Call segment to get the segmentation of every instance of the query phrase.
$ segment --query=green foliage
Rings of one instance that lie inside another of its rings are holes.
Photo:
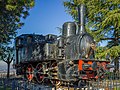
[[[103,58],[105,58],[106,53],[110,53],[110,56],[115,58],[120,56],[120,25],[120,0],[68,0],[64,2],[64,5],[67,10],[66,11],[77,21],[78,16],[77,13],[77,6],[81,4],[85,4],[87,9],[86,12],[86,30],[95,38],[96,42],[106,41],[107,39],[108,43],[106,47],[99,47],[98,47],[96,51],[97,53],[96,57]],[[100,49],[102,48],[102,50]]]
[[[24,25],[24,23],[20,20],[23,18],[25,19],[29,14],[29,12],[28,12],[30,9],[31,8],[34,6],[34,0],[0,0],[0,19],[1,17],[0,22],[0,54],[1,56],[4,51],[5,45],[8,45],[10,41],[10,40],[14,38],[16,34],[16,30],[20,28],[22,28],[20,27]]]
[[[114,46],[110,48],[106,47],[98,47],[96,50],[96,54],[97,52],[96,58],[100,58],[98,59],[103,58],[107,57],[108,53],[110,57],[108,58],[112,59],[116,59],[114,58],[119,57],[120,53],[120,45],[118,46]]]
[[[0,60],[2,60],[6,62],[10,60],[7,60],[8,56],[10,58],[14,56],[14,48],[6,45],[4,46],[7,46],[2,48],[3,52],[2,50],[0,57]]]

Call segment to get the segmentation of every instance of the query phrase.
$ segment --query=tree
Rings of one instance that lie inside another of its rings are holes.
[[[2,56],[2,60],[7,63],[7,78],[9,78],[10,74],[9,76],[10,68],[10,63],[13,61],[14,57],[13,59],[14,56],[13,51],[14,49],[10,47],[7,47],[3,55]]]
[[[118,63],[117,65],[120,54],[120,0],[69,0],[64,2],[64,5],[67,10],[68,14],[69,13],[76,21],[78,17],[76,7],[81,4],[85,4],[87,8],[86,13],[86,27],[87,31],[92,34],[97,42],[106,41],[108,42],[107,46],[103,47],[98,47],[96,51],[97,51],[96,58],[105,58],[105,57],[108,53],[112,59],[114,59],[116,67],[117,70],[119,65]]]
[[[16,34],[17,31],[16,30],[20,28],[20,27],[25,24],[22,21],[22,19],[25,19],[29,14],[29,12],[28,12],[30,9],[31,8],[34,6],[34,0],[0,0],[0,19],[1,17],[0,22],[0,57],[3,54],[6,46],[7,45],[11,42],[9,41],[14,38]]]

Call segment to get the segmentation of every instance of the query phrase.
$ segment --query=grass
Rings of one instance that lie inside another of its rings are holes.
[[[0,90],[4,90],[4,87],[0,86]],[[10,88],[6,87],[6,90],[13,90]]]
[[[120,90],[120,87],[116,87],[118,88],[114,88],[114,90]]]

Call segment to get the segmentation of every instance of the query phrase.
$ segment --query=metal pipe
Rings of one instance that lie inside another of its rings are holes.
[[[85,6],[86,5],[82,4],[78,6],[78,28],[79,26],[78,30],[78,34],[82,34],[86,33],[85,26]]]

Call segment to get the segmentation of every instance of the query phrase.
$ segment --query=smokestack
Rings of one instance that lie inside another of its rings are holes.
[[[79,23],[78,21],[78,28],[79,26],[78,30],[78,34],[82,34],[86,33],[85,26],[85,6],[86,5],[82,4],[78,6],[78,17],[79,21],[78,19]]]

